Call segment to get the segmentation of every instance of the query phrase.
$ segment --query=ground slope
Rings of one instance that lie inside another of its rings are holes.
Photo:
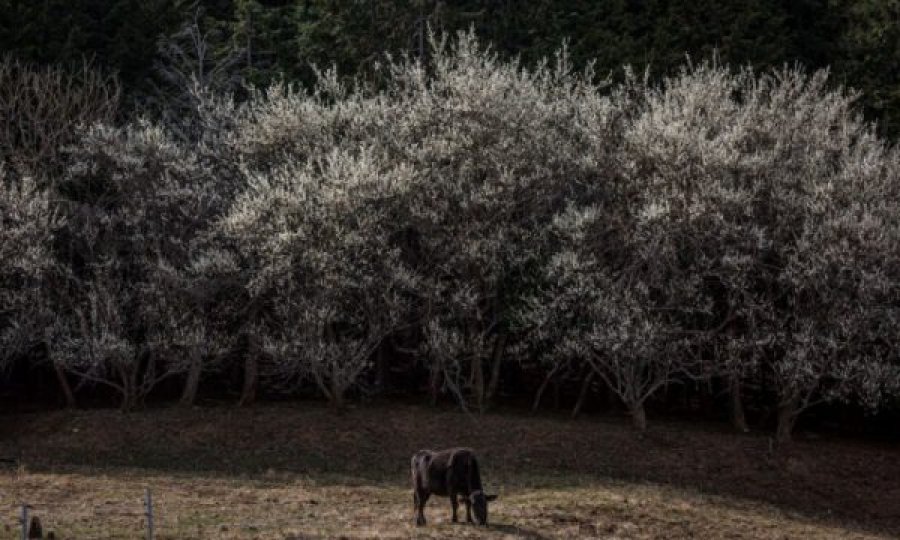
[[[566,538],[900,538],[900,452],[899,448],[843,441],[801,440],[787,453],[772,452],[766,435],[735,435],[726,431],[679,423],[655,424],[646,435],[637,435],[624,422],[501,414],[473,418],[457,412],[405,406],[383,406],[354,410],[339,416],[317,405],[299,404],[239,410],[226,407],[152,410],[125,415],[112,411],[59,412],[2,416],[0,455],[19,458],[19,465],[0,472],[0,536],[14,536],[17,504],[25,500],[59,538],[136,538],[141,536],[143,489],[149,486],[153,492],[158,538],[407,538],[483,537]],[[488,490],[500,492],[502,498],[491,507],[492,528],[482,529],[449,523],[449,505],[445,499],[432,499],[427,510],[429,525],[422,530],[412,526],[412,499],[408,484],[408,457],[417,449],[459,445],[473,446],[482,457],[482,470]]]

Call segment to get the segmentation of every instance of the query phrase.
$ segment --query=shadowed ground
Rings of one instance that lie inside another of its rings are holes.
[[[643,437],[622,422],[496,414],[474,419],[456,412],[403,406],[365,408],[340,416],[316,405],[298,404],[290,407],[165,409],[126,415],[113,411],[60,412],[4,416],[0,455],[19,458],[20,466],[0,472],[0,529],[15,530],[16,503],[26,500],[58,538],[136,538],[143,523],[141,504],[144,486],[154,490],[158,538],[290,538],[372,537],[669,538],[888,538],[900,535],[900,449],[825,439],[799,442],[786,454],[772,455],[766,435],[740,435],[679,423],[657,424]],[[468,445],[479,451],[486,488],[502,495],[491,507],[492,528],[484,530],[449,523],[449,502],[438,497],[428,502],[426,529],[412,526],[412,498],[408,482],[408,459],[415,449]]]

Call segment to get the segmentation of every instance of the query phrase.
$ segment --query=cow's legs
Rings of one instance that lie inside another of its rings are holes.
[[[452,510],[452,522],[456,523],[458,520],[457,516],[458,506],[457,494],[453,491],[450,491],[449,496],[451,504]]]
[[[473,522],[471,512],[471,502],[468,496],[463,500],[465,501],[466,511],[466,517],[467,523],[471,523]]]
[[[422,526],[426,524],[426,520],[424,514],[424,508],[430,494],[426,491],[416,489],[414,492],[414,505],[416,512],[416,526]]]

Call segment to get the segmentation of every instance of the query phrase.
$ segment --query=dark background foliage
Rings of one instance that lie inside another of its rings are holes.
[[[245,80],[259,84],[278,79],[311,83],[310,64],[336,65],[342,73],[372,73],[383,52],[424,51],[423,28],[452,31],[474,27],[478,36],[506,56],[517,55],[530,63],[552,54],[565,39],[576,66],[594,60],[600,76],[618,70],[624,63],[646,68],[656,77],[681,65],[686,55],[694,59],[707,58],[716,50],[722,62],[766,68],[798,63],[812,69],[830,66],[834,81],[858,88],[866,115],[879,123],[883,133],[896,137],[900,130],[900,2],[893,0],[701,0],[690,2],[659,0],[484,0],[203,0],[199,2],[184,0],[0,0],[0,49],[26,61],[69,65],[87,57],[119,75],[132,104],[141,103],[141,97],[150,92],[158,37],[174,33],[200,7],[208,29],[217,29],[217,48],[238,47],[244,52],[242,69]]]

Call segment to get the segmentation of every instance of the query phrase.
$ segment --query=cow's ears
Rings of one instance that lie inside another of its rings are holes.
[[[492,501],[496,500],[498,497],[498,495],[494,494],[490,494],[492,495],[487,495],[485,496],[485,500],[489,502]]]

